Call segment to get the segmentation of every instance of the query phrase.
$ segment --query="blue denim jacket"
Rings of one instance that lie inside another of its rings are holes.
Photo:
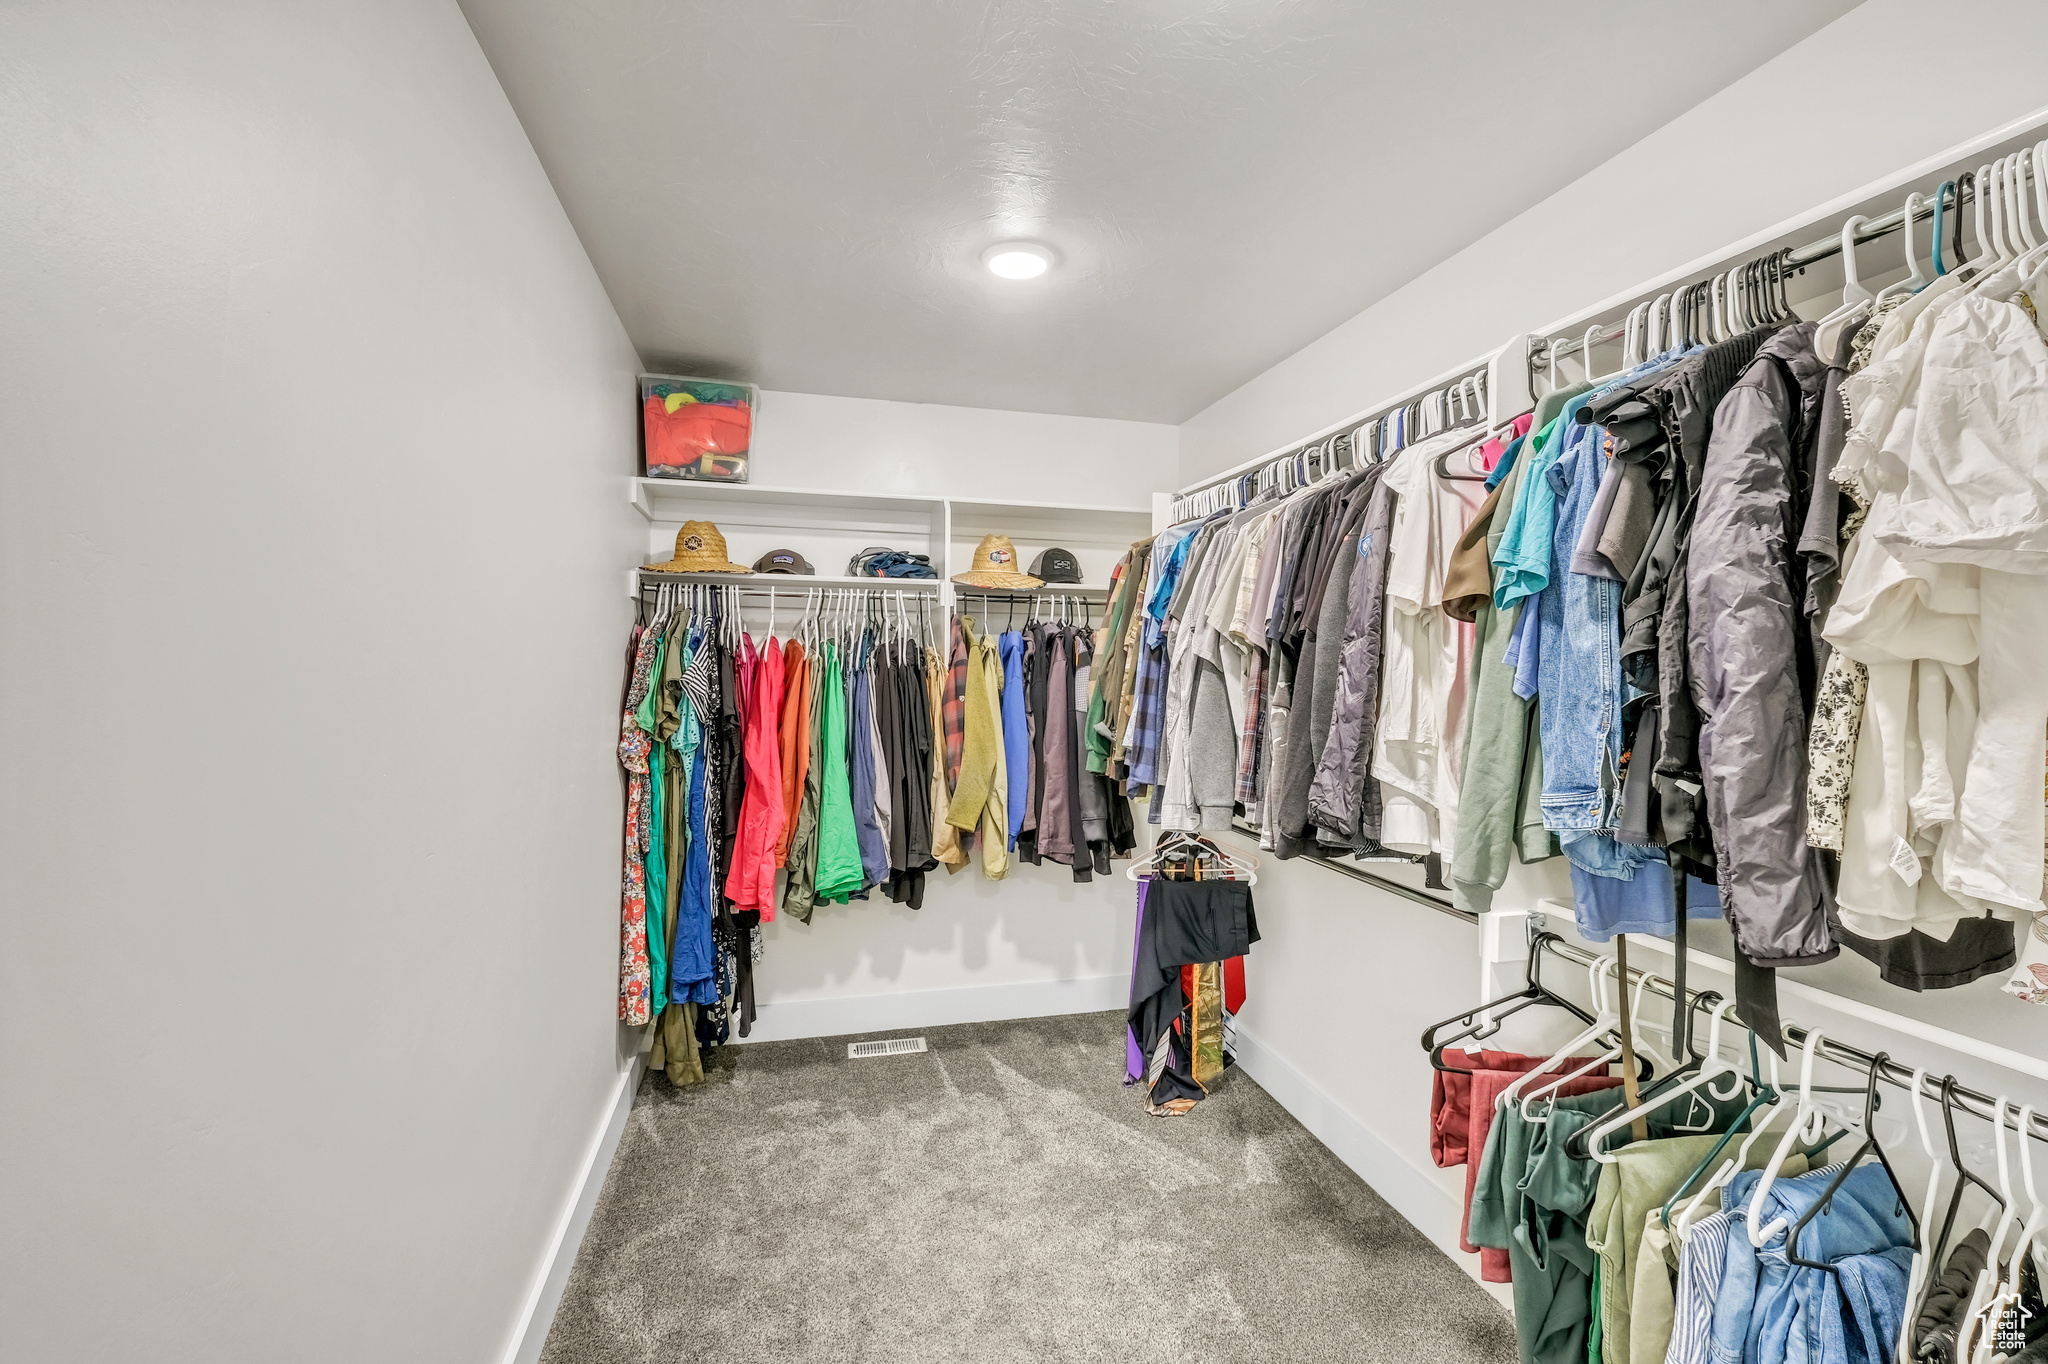
[[[1611,835],[1618,823],[1623,707],[1639,693],[1623,680],[1620,665],[1620,583],[1571,571],[1570,559],[1592,511],[1605,467],[1605,428],[1583,422],[1585,406],[1621,384],[1638,381],[1682,357],[1676,352],[1657,357],[1567,405],[1559,435],[1560,455],[1544,474],[1556,504],[1547,584],[1537,598],[1533,637],[1523,639],[1518,659],[1518,683],[1533,661],[1543,756],[1542,816],[1573,865],[1596,876],[1630,880],[1643,862],[1664,860],[1660,849],[1616,842]]]
[[[1834,1331],[1827,1330],[1826,1313],[1841,1311],[1825,1271],[1791,1265],[1782,1234],[1761,1250],[1754,1249],[1747,1234],[1747,1206],[1762,1175],[1758,1170],[1735,1174],[1725,1193],[1724,1206],[1734,1213],[1721,1286],[1714,1310],[1711,1358],[1718,1364],[1741,1364],[1745,1361],[1844,1361],[1855,1356],[1831,1353],[1829,1341],[1847,1342],[1838,1320]],[[1883,1167],[1868,1163],[1853,1170],[1835,1194],[1831,1206],[1800,1233],[1801,1258],[1833,1262],[1855,1256],[1873,1256],[1911,1243],[1911,1227]],[[1763,1221],[1795,1221],[1816,1203],[1842,1167],[1838,1163],[1772,1185],[1761,1210]]]
[[[1602,470],[1602,428],[1582,423],[1583,398],[1568,408],[1561,456],[1543,474],[1557,500],[1549,585],[1537,596],[1537,689],[1544,764],[1541,807],[1545,825],[1555,832],[1613,829],[1619,789],[1621,682],[1618,584],[1569,572],[1569,555],[1588,517]]]
[[[1819,1274],[1822,1301],[1815,1325],[1817,1336],[1810,1344],[1809,1357],[1830,1364],[1891,1364],[1907,1305],[1907,1289],[1913,1252],[1905,1247],[1893,1247],[1877,1254],[1852,1256],[1838,1262],[1839,1280]]]

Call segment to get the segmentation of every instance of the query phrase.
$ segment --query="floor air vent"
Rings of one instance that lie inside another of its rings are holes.
[[[848,1059],[857,1059],[895,1055],[924,1053],[928,1050],[926,1039],[921,1037],[850,1043],[847,1048]]]

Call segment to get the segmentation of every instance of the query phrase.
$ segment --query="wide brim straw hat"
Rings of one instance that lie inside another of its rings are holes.
[[[970,571],[953,576],[956,583],[986,587],[1020,589],[1040,587],[1043,583],[1038,578],[1016,571],[1017,556],[1012,542],[1005,536],[993,534],[984,537],[977,548]]]
[[[651,572],[748,574],[753,570],[729,560],[726,541],[715,525],[707,521],[690,521],[683,524],[677,534],[673,559],[665,562],[646,565],[646,570]]]

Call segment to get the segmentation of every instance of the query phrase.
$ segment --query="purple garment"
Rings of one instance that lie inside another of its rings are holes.
[[[1074,712],[1070,701],[1072,670],[1068,649],[1070,644],[1063,631],[1055,631],[1049,636],[1049,678],[1047,707],[1041,744],[1044,782],[1038,829],[1038,851],[1044,858],[1070,865],[1076,856],[1071,805],[1070,752],[1068,733],[1073,724]],[[1085,859],[1087,854],[1084,846],[1078,855]]]
[[[1127,1086],[1140,1082],[1145,1074],[1145,1057],[1133,1029],[1127,1022],[1126,1035],[1126,1075],[1122,1083]],[[1134,934],[1132,992],[1132,1008],[1136,1005],[1136,966],[1138,958],[1138,943],[1142,941],[1146,895],[1150,882],[1149,876],[1138,881]]]
[[[851,782],[855,825],[864,878],[869,886],[889,880],[887,844],[878,824],[873,745],[872,675],[864,665],[855,674],[848,725],[852,733]]]
[[[1538,624],[1540,602],[1543,594],[1539,592],[1524,599],[1505,656],[1506,665],[1514,672],[1513,691],[1523,700],[1533,699],[1538,689],[1537,673],[1541,654]]]

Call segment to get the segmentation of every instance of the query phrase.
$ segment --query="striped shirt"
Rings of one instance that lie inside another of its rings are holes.
[[[1663,1364],[1711,1364],[1711,1334],[1714,1300],[1722,1278],[1733,1214],[1725,1209],[1701,1220],[1684,1233],[1675,1294],[1672,1336]]]

